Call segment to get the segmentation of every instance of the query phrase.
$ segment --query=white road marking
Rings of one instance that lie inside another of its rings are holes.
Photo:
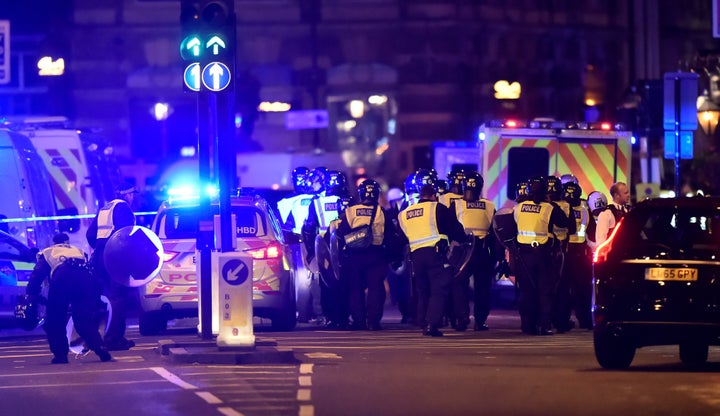
[[[313,368],[314,364],[301,364],[299,370],[301,374],[312,374],[313,372]]]
[[[304,387],[313,385],[312,384],[312,380],[311,376],[300,376],[299,375],[298,380],[299,385]]]
[[[196,396],[197,395],[208,403],[211,404],[219,404],[223,401],[211,393],[209,392],[196,392]]]
[[[311,399],[311,390],[309,389],[298,389],[297,393],[297,397],[296,395],[298,401],[310,401]]]
[[[198,387],[184,381],[177,376],[170,372],[164,368],[160,367],[151,367],[150,369],[155,372],[162,377],[174,384],[184,389],[197,389]]]
[[[222,414],[226,416],[244,416],[244,414],[240,412],[238,412],[234,409],[227,407],[222,407],[217,410]]]
[[[314,406],[310,405],[301,405],[299,409],[298,415],[301,416],[314,416]]]

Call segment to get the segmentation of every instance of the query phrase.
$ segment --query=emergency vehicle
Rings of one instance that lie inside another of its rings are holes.
[[[52,238],[56,231],[56,223],[51,220],[42,220],[55,216],[56,210],[48,171],[41,158],[30,141],[26,136],[4,129],[0,129],[0,196],[0,229],[29,247],[43,248],[52,244]]]
[[[631,165],[632,133],[610,123],[577,123],[537,120],[525,123],[514,120],[492,121],[480,127],[478,135],[485,196],[493,201],[498,209],[512,205],[518,183],[537,176],[572,174],[577,178],[585,196],[596,189],[606,194],[612,183],[621,181],[629,184]]]
[[[70,128],[65,117],[29,117],[27,118],[5,119],[4,126],[29,138],[48,171],[49,179],[45,181],[51,188],[54,196],[59,230],[68,233],[72,244],[90,252],[85,235],[86,231],[99,208],[114,197],[114,183],[118,182],[119,176],[112,159],[110,148],[101,136]]]

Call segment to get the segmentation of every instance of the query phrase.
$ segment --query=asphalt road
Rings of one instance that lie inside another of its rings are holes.
[[[190,321],[183,322],[158,337],[140,337],[132,320],[129,334],[139,345],[128,351],[114,352],[114,362],[102,363],[91,354],[64,365],[49,365],[51,356],[41,332],[0,330],[0,401],[4,414],[53,415],[305,415],[611,415],[707,415],[720,413],[720,349],[711,346],[710,364],[698,370],[681,366],[675,345],[640,349],[629,371],[609,371],[600,369],[593,356],[591,332],[574,330],[566,334],[535,338],[521,334],[516,310],[502,310],[491,313],[489,332],[447,332],[444,338],[423,337],[417,329],[398,324],[398,316],[391,313],[384,320],[384,331],[327,331],[305,323],[290,333],[268,332],[266,323],[258,321],[255,333],[259,340],[276,342],[278,348],[291,349],[295,358],[289,362],[234,365],[182,363],[158,352],[161,339],[187,344],[199,341]]]

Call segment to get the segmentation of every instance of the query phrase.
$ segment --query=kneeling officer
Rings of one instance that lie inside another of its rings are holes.
[[[98,283],[94,281],[87,265],[87,257],[83,251],[69,244],[69,237],[62,233],[55,236],[53,240],[55,244],[38,253],[37,262],[28,282],[27,293],[31,298],[39,298],[43,280],[49,279],[49,287],[45,323],[43,327],[47,335],[50,349],[54,356],[51,363],[56,364],[68,363],[69,344],[66,334],[66,327],[68,320],[68,311],[71,306],[74,325],[78,333],[85,341],[89,349],[95,352],[102,362],[113,359],[104,346],[98,328],[98,306],[100,302],[100,288]]]

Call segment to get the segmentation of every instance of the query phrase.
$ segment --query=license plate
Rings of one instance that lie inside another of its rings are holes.
[[[645,268],[645,280],[664,281],[698,281],[698,269],[692,268]]]

